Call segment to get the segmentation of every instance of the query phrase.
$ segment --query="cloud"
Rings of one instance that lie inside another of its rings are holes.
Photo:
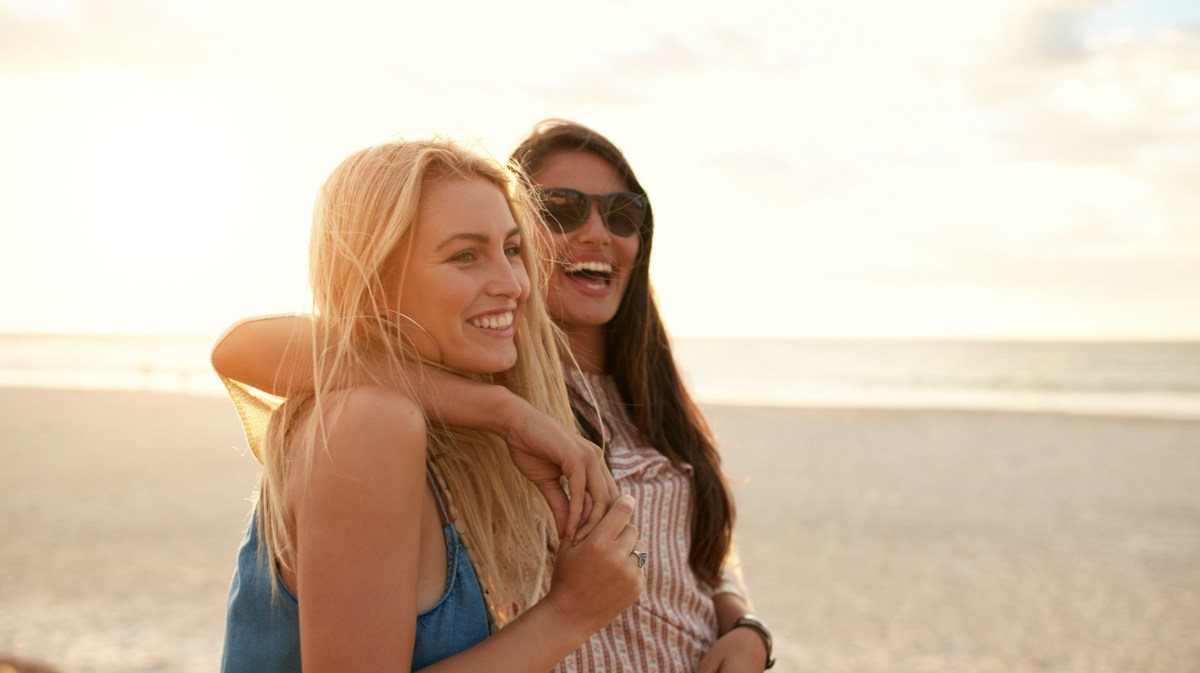
[[[747,74],[752,73],[756,84],[773,75],[783,73],[792,66],[780,53],[773,52],[768,42],[738,29],[719,25],[702,25],[691,31],[632,31],[623,44],[603,45],[582,40],[575,51],[591,54],[585,62],[575,53],[525,72],[513,72],[510,76],[539,103],[554,106],[587,106],[610,109],[633,106],[663,108],[687,105],[689,101],[672,99],[679,90],[693,91],[695,105],[705,105],[714,98],[735,99],[739,81],[745,83]],[[765,91],[749,86],[744,93],[749,97],[761,97]]]
[[[1104,176],[1085,191],[1069,183],[1071,207],[1063,211],[1063,226],[1097,231],[1097,221],[1107,221],[1106,227],[1140,227],[1168,233],[1175,243],[1200,254],[1200,221],[1195,217],[1200,201],[1195,185],[1200,184],[1200,27],[1124,28],[1097,33],[1082,29],[1094,16],[1084,8],[1041,7],[1013,21],[1007,49],[999,49],[965,69],[960,80],[967,99],[989,127],[995,154],[1011,164],[1035,167],[1056,167],[1056,174],[1070,182]],[[1128,225],[1117,225],[1116,219],[1127,219]]]
[[[137,72],[153,76],[185,79],[235,76],[253,66],[254,60],[245,52],[216,33],[167,13],[157,4],[148,0],[117,3],[81,3],[74,13],[39,14],[15,11],[12,7],[0,11],[0,72],[21,76],[81,68],[94,71],[110,69]]]
[[[587,107],[610,108],[626,106],[631,107],[640,107],[649,103],[654,99],[644,95],[622,78],[612,73],[577,73],[578,76],[545,78],[517,85],[517,89],[524,92],[539,105],[552,110],[566,108]]]
[[[709,24],[700,27],[694,31],[669,33],[664,31],[651,32],[649,43],[640,49],[617,57],[614,64],[616,70],[625,73],[635,73],[643,77],[674,77],[707,76],[722,69],[757,72],[763,74],[787,69],[790,64],[782,51],[766,35],[753,35],[740,29],[719,24]]]
[[[1136,158],[1131,153],[1146,145],[1194,139],[1200,123],[1200,30],[1192,29],[1112,40],[1094,40],[1082,57],[1069,64],[1056,67],[1020,68],[999,67],[984,73],[984,81],[973,84],[978,100],[995,109],[1002,109],[1020,123],[1011,140],[1021,141],[1033,137],[1051,140],[1051,145],[1040,145],[1041,149],[1079,161],[1124,161]],[[989,87],[987,82],[1002,82],[1001,87]],[[1023,143],[1024,150],[1034,151],[1038,148]]]
[[[762,206],[793,206],[846,193],[856,187],[864,177],[862,172],[832,156],[807,155],[803,157],[791,158],[781,153],[764,150],[737,149],[706,154],[703,158],[705,172],[711,173],[715,182],[726,184],[754,196]]]
[[[1027,63],[1033,65],[1045,65],[1072,61],[1082,58],[1087,54],[1083,42],[1082,27],[1089,15],[1087,11],[1077,8],[1041,7],[1015,20],[1008,30],[1001,55],[1015,63]]]

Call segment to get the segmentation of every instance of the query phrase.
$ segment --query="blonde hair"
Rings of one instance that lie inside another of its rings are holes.
[[[445,368],[422,360],[400,329],[401,317],[389,309],[388,298],[404,280],[405,255],[394,254],[410,241],[423,186],[441,180],[484,179],[503,193],[522,237],[521,256],[533,287],[516,317],[517,365],[504,373],[473,378],[503,385],[569,427],[576,427],[568,401],[558,349],[565,341],[548,317],[542,296],[545,258],[537,254],[541,236],[527,179],[517,170],[446,139],[388,142],[363,149],[344,159],[322,186],[314,211],[309,264],[314,311],[319,313],[313,346],[314,391],[310,394],[294,397],[272,414],[263,446],[264,470],[257,509],[261,551],[286,568],[293,540],[283,505],[283,494],[292,471],[309,467],[323,428],[324,401],[350,370],[360,380],[404,387],[411,396],[422,383],[423,375],[410,376],[405,365]],[[553,524],[546,503],[536,488],[515,469],[499,436],[428,420],[427,460],[443,480],[458,506],[454,512],[499,625],[511,620],[540,596],[552,539]],[[272,586],[279,570],[271,562]]]

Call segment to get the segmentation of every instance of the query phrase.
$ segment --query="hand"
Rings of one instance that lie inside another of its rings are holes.
[[[639,542],[637,529],[629,523],[635,508],[633,496],[624,495],[617,498],[590,534],[579,543],[563,542],[557,553],[550,591],[542,601],[553,606],[562,616],[564,623],[579,624],[589,634],[610,623],[625,609],[636,601],[645,585],[645,575],[632,551],[644,551],[644,543]]]
[[[598,524],[620,493],[605,463],[603,452],[599,447],[521,399],[513,397],[521,402],[508,418],[502,433],[508,445],[512,461],[519,471],[535,484],[549,504],[560,539],[581,540]],[[566,487],[562,484],[561,477],[566,477]]]
[[[766,662],[767,652],[762,640],[755,632],[748,628],[743,627],[732,629],[718,639],[700,661],[697,673],[763,673]]]

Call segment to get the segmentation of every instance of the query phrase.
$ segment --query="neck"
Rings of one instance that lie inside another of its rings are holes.
[[[585,372],[597,374],[603,374],[607,372],[605,354],[605,331],[603,326],[576,327],[572,326],[561,326],[563,332],[567,338],[571,352],[580,369]]]

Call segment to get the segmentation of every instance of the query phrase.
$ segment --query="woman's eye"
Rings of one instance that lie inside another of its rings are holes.
[[[505,246],[504,250],[506,255],[510,257],[515,257],[519,256],[521,251],[521,247],[519,243],[510,243]]]
[[[470,262],[476,260],[476,253],[472,250],[467,250],[459,253],[452,257],[452,260],[458,262]]]

